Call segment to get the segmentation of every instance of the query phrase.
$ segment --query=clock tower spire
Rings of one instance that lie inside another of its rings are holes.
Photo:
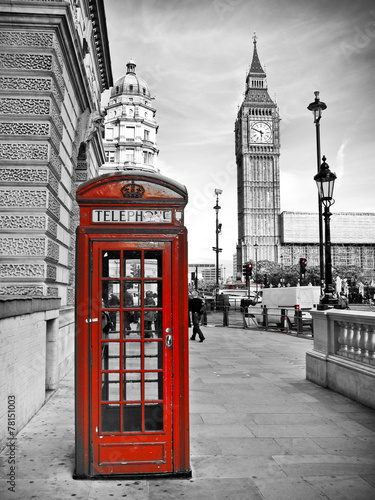
[[[238,227],[237,270],[241,269],[242,264],[250,260],[255,260],[255,248],[257,248],[257,261],[263,260],[278,261],[279,231],[280,193],[279,156],[280,151],[279,134],[279,124],[280,120],[277,105],[269,96],[266,74],[260,62],[257,49],[257,37],[254,32],[253,41],[253,55],[251,65],[246,78],[244,99],[239,109],[235,125],[235,148],[237,168],[238,208]]]

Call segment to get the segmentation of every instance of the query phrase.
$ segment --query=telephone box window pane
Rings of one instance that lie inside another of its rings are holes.
[[[145,251],[144,256],[144,278],[162,278],[162,255],[163,255],[161,251]]]
[[[120,370],[120,342],[102,342],[102,370]]]
[[[102,251],[102,277],[107,278],[120,278],[120,251]]]
[[[123,406],[123,432],[138,432],[142,431],[142,406],[139,404],[127,404]]]
[[[145,374],[145,394],[144,399],[148,401],[161,400],[163,399],[163,372],[150,372]]]
[[[144,306],[147,307],[152,307],[152,306],[162,308],[162,281],[155,282],[151,282],[145,281],[144,284],[145,293],[144,300]]]
[[[145,431],[159,431],[163,430],[163,403],[157,403],[155,404],[145,404],[144,410],[145,412]]]
[[[118,308],[120,304],[120,283],[117,281],[102,281],[102,307],[109,308]]]
[[[121,422],[120,411],[121,409],[119,404],[105,404],[101,406],[101,432],[120,432],[121,430],[120,426]]]
[[[155,325],[158,313],[157,311],[153,311],[145,310],[144,313],[144,338],[152,338],[156,337],[156,334]]]
[[[123,300],[123,307],[126,308],[140,307],[141,293],[141,283],[137,281],[138,282],[130,281],[124,281]]]
[[[102,401],[120,401],[120,374],[114,373],[102,373]]]
[[[143,330],[145,339],[156,338],[163,338],[162,317],[162,311],[147,311],[145,308],[144,315],[144,328]]]
[[[123,257],[124,261],[124,277],[133,278],[139,278],[141,275],[141,251],[124,251]]]
[[[118,339],[120,336],[120,311],[101,311],[101,323],[102,339]]]
[[[145,341],[144,365],[144,370],[155,370],[163,368],[163,343],[156,341]]]
[[[134,336],[140,336],[140,322],[139,324],[140,316],[140,311],[125,311],[124,314],[124,318],[123,327],[124,331],[123,333],[123,337],[130,336],[130,338],[134,338]]]
[[[126,370],[141,370],[141,342],[124,342],[123,369]]]
[[[141,401],[141,373],[133,373],[123,373],[123,399],[126,401]]]

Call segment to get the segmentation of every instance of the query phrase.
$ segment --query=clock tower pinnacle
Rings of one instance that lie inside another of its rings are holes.
[[[279,157],[280,152],[279,131],[280,120],[277,105],[269,96],[266,74],[260,62],[257,49],[257,38],[254,33],[253,40],[253,55],[251,65],[246,78],[244,99],[238,111],[235,127],[235,149],[237,168],[238,209],[238,227],[237,268],[240,272],[242,264],[250,260],[255,260],[255,248],[257,248],[257,261],[263,260],[278,261],[279,233],[280,194]]]

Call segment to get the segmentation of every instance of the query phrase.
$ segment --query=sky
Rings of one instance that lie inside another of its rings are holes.
[[[231,276],[237,239],[237,185],[234,149],[234,125],[238,109],[243,100],[246,75],[252,60],[254,31],[257,37],[257,49],[260,61],[267,74],[269,96],[278,103],[280,118],[281,149],[280,162],[281,210],[317,212],[317,189],[313,178],[317,171],[316,132],[312,113],[306,108],[314,99],[314,91],[320,91],[320,98],[327,106],[320,123],[321,149],[331,169],[337,176],[334,195],[336,202],[330,211],[343,212],[375,212],[375,3],[368,0],[104,0],[114,82],[126,73],[126,63],[131,59],[135,60],[137,74],[149,84],[159,126],[157,145],[159,150],[158,165],[160,173],[185,185],[189,194],[189,202],[185,212],[185,222],[189,236],[189,263],[215,263],[215,202],[214,188],[221,188],[219,220],[222,224],[220,264],[224,265],[226,278]],[[108,90],[103,95],[102,105],[108,101]]]

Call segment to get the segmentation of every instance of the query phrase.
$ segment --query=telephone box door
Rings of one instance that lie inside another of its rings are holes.
[[[172,473],[172,365],[171,250],[171,242],[128,241],[117,242],[94,241],[92,247],[92,272],[91,367],[91,410],[92,474]]]

